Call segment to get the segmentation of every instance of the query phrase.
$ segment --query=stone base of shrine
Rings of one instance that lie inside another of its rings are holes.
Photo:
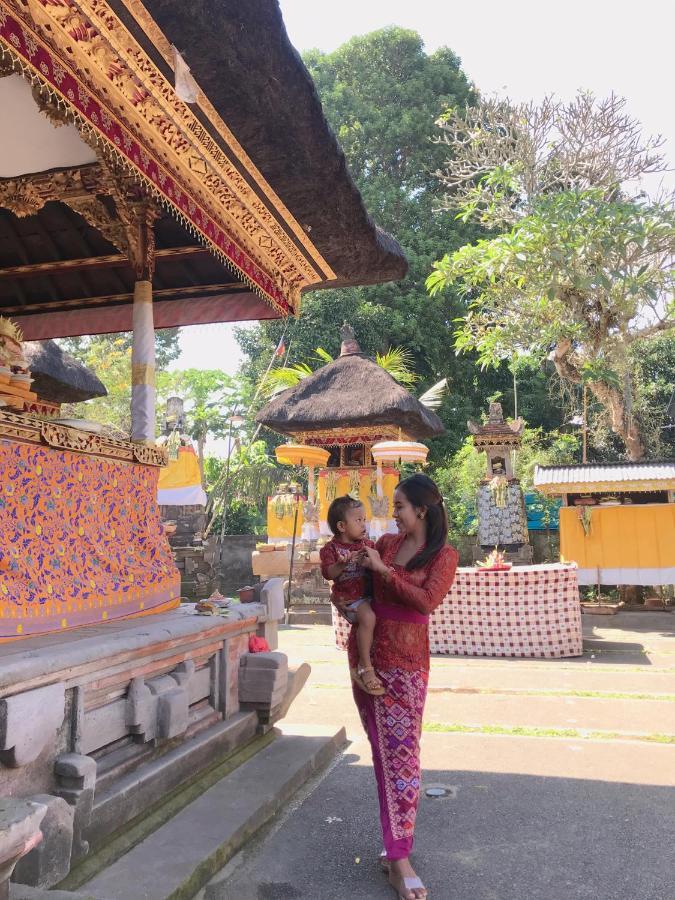
[[[78,862],[172,791],[244,746],[282,715],[306,677],[304,670],[294,683],[282,653],[263,654],[271,673],[267,682],[254,685],[256,704],[240,705],[240,675],[249,656],[249,639],[252,634],[264,635],[275,647],[276,616],[262,604],[251,605],[236,619],[197,616],[191,606],[139,620],[112,622],[0,645],[0,798],[20,799],[47,807],[41,824],[42,838],[17,864],[12,880],[46,889],[60,882]]]

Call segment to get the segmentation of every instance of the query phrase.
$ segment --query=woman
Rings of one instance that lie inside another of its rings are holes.
[[[384,844],[383,865],[388,872],[390,882],[402,900],[416,900],[427,896],[426,890],[409,862],[420,788],[419,744],[429,671],[428,617],[448,593],[454,578],[458,557],[456,550],[447,545],[447,518],[440,491],[429,477],[417,474],[401,482],[394,495],[394,517],[400,533],[381,537],[374,549],[368,547],[366,564],[373,572],[373,608],[377,616],[372,653],[373,664],[385,689],[383,696],[372,696],[354,685],[354,697],[370,742],[377,784]],[[355,666],[359,660],[354,628],[349,637],[350,666]]]

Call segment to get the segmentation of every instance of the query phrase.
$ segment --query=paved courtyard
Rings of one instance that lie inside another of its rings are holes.
[[[422,798],[414,860],[433,898],[464,900],[582,900],[667,900],[675,895],[673,836],[675,829],[675,614],[623,613],[613,617],[584,616],[585,652],[578,660],[549,661],[439,658],[433,659],[423,741],[424,788],[439,784],[448,790],[443,799]],[[395,896],[376,864],[379,845],[376,798],[368,751],[351,698],[344,654],[334,648],[329,626],[294,626],[281,632],[281,647],[293,661],[307,660],[313,666],[310,682],[291,709],[288,722],[346,726],[351,743],[329,771],[305,789],[286,812],[212,881],[204,896],[242,900],[281,900],[287,898],[382,900]]]

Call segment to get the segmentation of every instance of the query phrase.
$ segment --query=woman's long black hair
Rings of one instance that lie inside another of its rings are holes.
[[[414,570],[422,567],[440,551],[447,544],[448,528],[448,521],[443,499],[437,486],[434,481],[424,474],[416,474],[398,483],[397,489],[402,491],[410,503],[417,508],[427,508],[425,513],[427,532],[427,538],[426,543],[421,549],[406,565],[406,569]]]

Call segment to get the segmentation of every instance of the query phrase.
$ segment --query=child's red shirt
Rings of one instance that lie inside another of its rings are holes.
[[[356,562],[351,562],[332,583],[331,594],[331,601],[337,605],[346,605],[363,597],[372,597],[370,571]],[[351,543],[343,543],[334,538],[320,549],[321,570],[323,577],[330,581],[327,571],[332,565],[342,560],[352,552],[361,550],[366,546],[374,548],[374,543],[366,539]]]

